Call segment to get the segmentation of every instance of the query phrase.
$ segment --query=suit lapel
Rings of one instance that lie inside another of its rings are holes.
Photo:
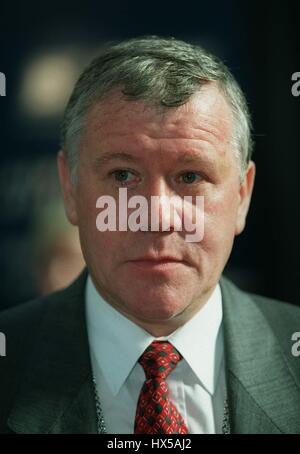
[[[221,282],[224,318],[224,332],[228,395],[231,433],[300,433],[299,422],[300,400],[299,384],[289,369],[285,356],[270,326],[257,303],[247,294],[240,291],[232,284],[223,278]]]
[[[21,379],[21,386],[8,421],[9,428],[18,433],[96,433],[96,416],[88,342],[85,323],[84,304],[84,290],[87,274],[85,269],[78,279],[67,289],[57,293],[49,299],[48,307],[41,323],[38,338],[34,342],[34,348],[27,371],[26,376]]]

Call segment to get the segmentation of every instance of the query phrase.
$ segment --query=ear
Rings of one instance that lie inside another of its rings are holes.
[[[250,204],[254,184],[255,176],[255,165],[253,161],[250,161],[243,181],[240,186],[239,193],[239,202],[236,223],[235,235],[239,235],[243,231],[246,223],[246,219]]]
[[[63,195],[66,215],[71,224],[78,225],[77,207],[76,200],[76,186],[72,183],[71,178],[70,170],[63,151],[59,151],[57,158],[58,171],[59,175],[60,182]]]

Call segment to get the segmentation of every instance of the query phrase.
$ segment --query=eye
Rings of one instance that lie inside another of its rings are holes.
[[[198,173],[191,171],[189,171],[182,174],[181,173],[181,177],[184,183],[187,184],[191,184],[195,183],[197,179],[201,179],[201,177]]]
[[[120,183],[121,183],[133,182],[133,179],[128,177],[130,177],[130,175],[135,178],[135,175],[131,171],[124,169],[119,169],[111,172],[110,175],[113,175],[116,181]]]

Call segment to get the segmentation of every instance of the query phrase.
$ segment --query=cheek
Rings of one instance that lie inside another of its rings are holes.
[[[113,234],[115,232],[99,232],[96,225],[96,221],[99,210],[96,206],[96,202],[98,195],[93,191],[83,191],[79,194],[78,201],[78,215],[79,219],[78,228],[79,226],[80,239],[84,255],[88,264],[89,261],[101,263],[108,263],[111,252],[113,249],[115,240]]]
[[[88,230],[84,230],[80,232],[81,242],[83,252],[85,260],[88,265],[100,282],[107,283],[111,281],[119,270],[120,263],[122,263],[122,258],[123,254],[122,249],[123,241],[118,232],[100,232],[95,228]]]
[[[231,243],[234,237],[235,227],[237,215],[238,203],[238,196],[235,190],[226,192],[226,195],[221,195],[212,200],[206,199],[204,223],[205,227],[204,234],[204,241],[207,240],[213,243],[221,241],[229,242]]]

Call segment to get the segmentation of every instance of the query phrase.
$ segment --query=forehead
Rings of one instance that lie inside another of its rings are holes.
[[[105,155],[109,157],[126,153],[131,155],[135,161],[140,160],[144,161],[153,168],[157,166],[168,166],[183,159],[189,160],[196,159],[212,163],[231,166],[235,158],[232,152],[232,116],[231,111],[224,97],[216,86],[211,84],[201,87],[201,91],[193,95],[186,104],[179,107],[169,108],[161,108],[153,107],[141,100],[133,101],[127,99],[119,93],[115,93],[94,105],[87,114],[85,130],[82,137],[80,157],[92,162],[97,162]]]
[[[198,140],[209,143],[215,146],[221,144],[226,145],[231,140],[233,123],[231,109],[223,95],[215,84],[210,83],[203,86],[200,91],[196,93],[182,106],[170,108],[155,107],[141,100],[128,100],[119,92],[115,92],[104,99],[94,104],[87,113],[83,141],[87,143],[97,142],[113,144],[122,141],[123,143],[145,141],[170,143],[170,138],[179,141],[193,141]]]

